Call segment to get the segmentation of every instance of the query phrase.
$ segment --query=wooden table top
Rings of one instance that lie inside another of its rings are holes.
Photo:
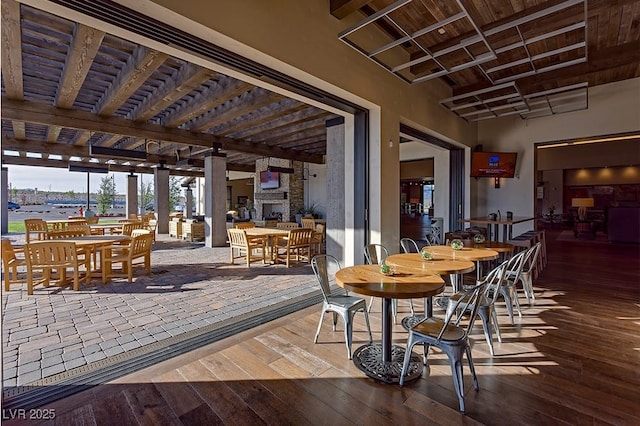
[[[253,228],[245,228],[244,230],[248,236],[269,236],[288,235],[289,231],[288,229],[274,228],[268,228],[257,227]]]
[[[78,246],[99,246],[112,244],[116,242],[120,242],[127,241],[131,239],[131,237],[124,235],[86,235],[88,236],[83,236],[67,238],[51,240],[52,241],[59,241],[74,242]]]
[[[429,274],[447,275],[448,274],[462,274],[471,272],[475,269],[475,265],[472,261],[463,259],[455,259],[444,257],[437,258],[434,260],[424,260],[419,253],[403,253],[388,256],[385,261],[389,265],[404,269],[419,270]]]
[[[400,299],[430,297],[441,293],[444,289],[444,282],[442,278],[436,275],[420,271],[398,268],[393,276],[386,276],[380,273],[378,265],[357,265],[343,268],[336,272],[335,278],[338,285],[347,290],[359,294],[385,298],[395,298]]]
[[[487,224],[497,224],[510,225],[533,220],[537,219],[534,217],[525,216],[515,217],[515,216],[511,219],[507,219],[505,215],[505,218],[493,220],[488,219],[488,217],[479,217],[460,219],[457,221],[462,223],[466,222],[470,223]]]
[[[437,256],[474,261],[484,261],[496,259],[500,256],[497,251],[486,248],[479,248],[465,247],[460,250],[454,250],[449,246],[443,245],[441,246],[429,246],[427,250],[434,254]]]
[[[478,243],[472,242],[472,248],[479,249],[487,249],[495,251],[501,253],[505,253],[513,251],[514,247],[513,244],[495,241],[486,241],[482,243]]]

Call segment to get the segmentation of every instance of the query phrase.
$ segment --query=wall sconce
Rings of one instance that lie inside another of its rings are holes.
[[[394,144],[393,139],[390,138],[388,142],[388,146],[389,148],[393,148]]]
[[[500,179],[499,177],[495,177],[494,180],[494,188],[499,189],[500,187]]]
[[[317,174],[310,174],[309,169],[304,167],[303,166],[302,172],[302,176],[301,180],[304,181],[308,180],[310,176],[311,177],[317,177]],[[306,175],[305,173],[306,170]]]

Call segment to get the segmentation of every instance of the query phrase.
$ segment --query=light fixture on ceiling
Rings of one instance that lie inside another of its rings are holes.
[[[442,27],[438,29],[437,32],[442,35],[444,35],[446,32],[446,30]]]

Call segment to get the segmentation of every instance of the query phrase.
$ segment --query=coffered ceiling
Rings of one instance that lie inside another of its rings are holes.
[[[452,87],[454,96],[441,100],[442,105],[466,120],[475,121],[516,114],[525,119],[588,108],[587,89],[596,85],[640,76],[640,0],[410,0],[330,0],[330,11],[339,20],[354,13],[362,16],[357,24],[347,27],[338,36],[341,40],[398,77],[412,84],[439,78]]]

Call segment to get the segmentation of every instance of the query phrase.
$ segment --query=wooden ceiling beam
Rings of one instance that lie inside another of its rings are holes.
[[[252,112],[243,117],[230,121],[224,123],[212,129],[212,133],[222,136],[230,136],[235,133],[275,120],[282,116],[294,113],[308,108],[309,106],[293,99],[284,99],[276,104]]]
[[[222,137],[204,133],[195,133],[184,129],[168,128],[154,124],[133,122],[129,120],[117,117],[104,117],[84,111],[59,109],[55,107],[29,101],[14,101],[1,97],[2,107],[1,111],[2,119],[26,121],[46,125],[52,125],[92,132],[118,134],[132,137],[164,141],[191,146],[198,146],[210,148],[217,144],[224,150],[236,150],[254,154],[315,163],[323,163],[322,155],[314,154],[308,155],[281,149],[275,150],[265,144],[257,144],[247,141]]]
[[[90,132],[116,134],[139,138],[168,141],[175,143],[208,147],[212,147],[217,141],[215,136],[192,132],[183,129],[171,128],[149,123],[139,123],[119,117],[105,117],[84,111],[62,109],[32,101],[16,101],[1,97],[2,105],[1,113],[3,119],[18,120],[45,125],[53,125]]]
[[[363,6],[371,2],[371,0],[330,0],[330,11],[331,15],[340,20],[344,18],[359,9]]]
[[[2,163],[8,165],[16,165],[36,167],[42,167],[68,169],[69,164],[81,166],[96,166],[95,162],[78,161],[58,160],[34,158],[30,157],[24,158],[6,155],[2,155]],[[137,173],[154,174],[156,168],[149,166],[137,166],[114,164],[109,164],[109,170],[112,172]],[[169,169],[169,174],[179,176],[190,176],[203,177],[205,172],[196,170],[187,170]]]
[[[93,112],[106,116],[110,116],[130,98],[141,85],[145,83],[150,76],[165,62],[169,55],[148,48],[144,46],[138,46],[129,59],[114,81],[109,87],[95,106]]]
[[[54,105],[60,108],[64,108],[71,109],[90,69],[94,59],[102,43],[105,33],[102,31],[89,27],[85,25],[76,23],[74,30],[73,39],[65,62],[61,79],[57,89],[56,98]]]
[[[88,147],[84,147],[73,145],[56,143],[52,144],[31,140],[18,140],[14,138],[5,136],[2,141],[2,151],[12,151],[39,154],[43,156],[58,155],[64,158],[77,157],[90,159]],[[147,158],[146,163],[157,164],[161,163],[170,166],[175,166],[178,159],[174,156],[165,156],[154,154],[147,154]],[[248,167],[244,165],[236,164],[228,164],[227,168],[234,171],[253,172],[256,167]],[[99,160],[107,161],[104,158]]]
[[[135,121],[147,121],[170,106],[182,97],[201,86],[204,82],[213,78],[216,73],[214,71],[189,63],[184,63],[174,74],[174,76],[166,81],[140,104],[133,111],[130,115],[130,118]]]
[[[198,132],[204,131],[221,124],[239,117],[251,111],[277,102],[284,97],[281,95],[262,88],[254,88],[251,91],[244,93],[238,98],[221,105],[215,109],[208,112],[194,120],[189,126],[190,130]]]
[[[11,99],[21,100],[24,99],[22,55],[20,3],[13,0],[3,0],[1,4],[1,35],[2,39],[1,60],[2,78],[5,88],[6,96]]]
[[[526,77],[516,80],[516,85],[523,94],[533,93],[546,83],[553,82],[562,79],[582,76],[587,77],[591,74],[616,68],[622,66],[640,63],[640,41],[633,42],[613,47],[590,52],[588,62],[575,65],[531,76]],[[457,96],[483,89],[491,86],[486,82],[481,83],[455,89],[452,96]]]
[[[20,3],[13,0],[3,0],[1,3],[1,13],[0,17],[1,21],[0,32],[2,49],[0,49],[0,56],[2,75],[2,79],[4,83],[6,96],[11,99],[24,100],[24,88],[22,58],[21,31],[21,22]],[[21,139],[26,139],[25,122],[15,121],[12,124],[14,135]]]
[[[294,127],[298,128],[306,123],[328,117],[330,113],[313,107],[309,107],[305,109],[291,114],[289,114],[281,117],[259,126],[254,126],[242,132],[235,133],[232,137],[237,138],[245,139],[254,135],[262,133],[268,133],[280,131],[283,129]]]
[[[163,119],[162,124],[167,127],[175,127],[194,119],[203,114],[208,112],[217,105],[220,105],[250,90],[253,86],[245,82],[224,76],[221,76],[216,85],[201,92],[188,102],[183,107],[176,110],[175,113]]]

